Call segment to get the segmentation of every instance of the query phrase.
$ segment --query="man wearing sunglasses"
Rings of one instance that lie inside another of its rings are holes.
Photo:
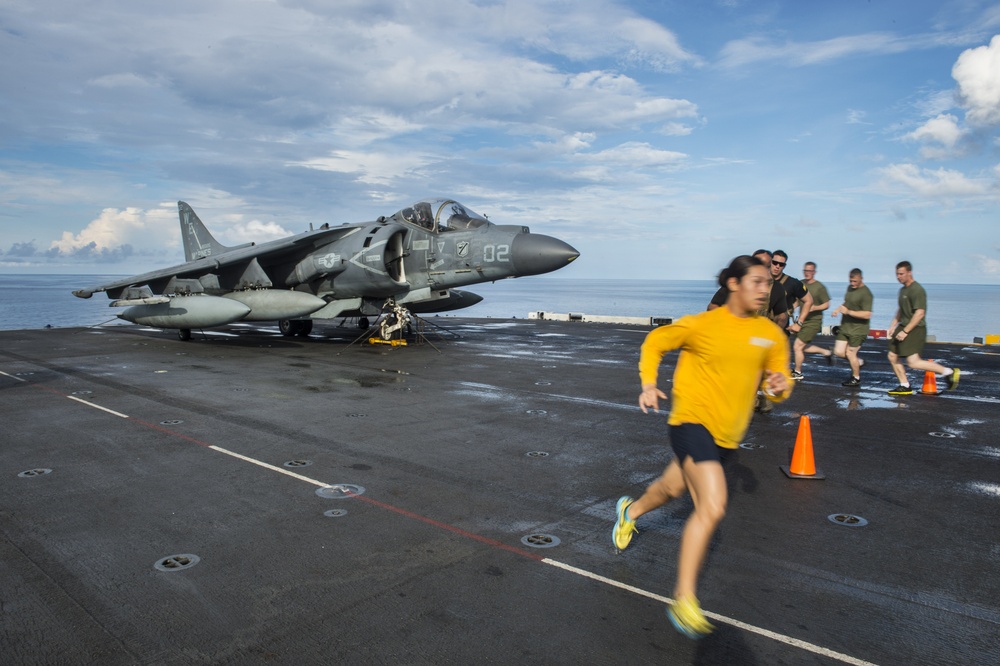
[[[788,258],[786,253],[779,249],[773,252],[770,270],[773,280],[783,288],[786,296],[786,311],[790,322],[786,330],[791,335],[798,334],[801,330],[801,324],[808,316],[813,306],[813,298],[802,282],[784,273]],[[793,317],[795,308],[798,303],[801,303],[798,319]]]
[[[783,289],[772,278],[768,306],[757,313],[761,316],[765,316],[776,323],[782,330],[787,326],[786,297]],[[709,311],[725,305],[728,295],[728,289],[720,288],[713,296],[707,308]],[[751,255],[760,260],[769,271],[772,259],[771,253],[764,249],[759,249]]]

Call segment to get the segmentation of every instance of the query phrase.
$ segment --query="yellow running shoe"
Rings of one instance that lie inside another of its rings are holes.
[[[667,607],[667,614],[671,622],[678,631],[692,639],[699,639],[711,633],[716,628],[705,617],[696,598],[691,595],[677,600]]]
[[[960,369],[956,367],[952,371],[951,375],[946,377],[946,384],[948,390],[952,390],[956,389],[959,383],[960,375]]]
[[[616,507],[616,521],[613,531],[613,542],[616,548],[619,552],[625,549],[630,543],[633,536],[637,531],[634,520],[629,519],[627,512],[628,508],[634,501],[630,496],[622,496],[618,501]]]

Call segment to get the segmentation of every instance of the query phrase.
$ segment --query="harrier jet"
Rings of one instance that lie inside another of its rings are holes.
[[[225,325],[238,321],[277,321],[284,335],[309,335],[314,320],[349,316],[376,316],[388,309],[400,315],[448,311],[467,307],[483,300],[477,295],[456,288],[505,278],[543,274],[562,268],[579,256],[578,251],[559,239],[530,232],[527,226],[495,224],[452,199],[426,199],[376,221],[322,227],[279,240],[228,247],[218,243],[187,203],[177,202],[186,263],[72,292],[80,298],[90,298],[95,292],[107,292],[113,306],[126,307],[117,317],[138,324],[177,330],[182,341],[190,338],[191,330]]]

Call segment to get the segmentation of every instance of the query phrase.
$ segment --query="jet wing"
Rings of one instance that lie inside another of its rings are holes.
[[[305,252],[354,233],[365,225],[355,224],[312,231],[258,245],[251,244],[234,248],[224,253],[157,270],[84,289],[74,290],[73,294],[80,298],[89,298],[96,292],[108,292],[109,298],[118,298],[124,289],[145,284],[168,281],[172,278],[194,278],[232,266],[246,264],[255,259],[272,256],[277,257],[298,252]]]

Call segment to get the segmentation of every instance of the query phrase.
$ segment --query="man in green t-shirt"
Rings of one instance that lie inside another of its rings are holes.
[[[927,299],[926,290],[912,277],[912,265],[907,261],[900,261],[896,267],[896,278],[904,286],[899,290],[898,309],[888,329],[888,334],[890,338],[888,359],[899,382],[899,386],[887,392],[891,395],[912,395],[914,391],[908,381],[905,369],[900,359],[905,359],[909,367],[918,370],[931,371],[944,381],[949,390],[956,388],[959,382],[960,372],[959,368],[949,368],[930,360],[924,360],[920,356],[926,341],[926,319]]]
[[[837,356],[848,359],[852,374],[846,381],[842,382],[842,386],[857,388],[861,387],[860,370],[862,362],[858,355],[859,350],[869,331],[873,304],[873,294],[863,282],[863,275],[860,268],[853,268],[849,275],[849,286],[845,294],[844,302],[830,314],[835,317],[842,314],[842,321],[836,336],[834,352]]]
[[[828,363],[833,363],[833,352],[825,348],[810,344],[822,328],[823,312],[830,307],[830,299],[826,287],[815,278],[816,270],[816,263],[811,261],[805,263],[803,270],[804,277],[802,283],[812,298],[812,306],[804,317],[795,321],[800,327],[793,344],[794,362],[794,369],[792,373],[792,378],[797,380],[805,378],[801,371],[805,353],[818,353],[827,358]]]

